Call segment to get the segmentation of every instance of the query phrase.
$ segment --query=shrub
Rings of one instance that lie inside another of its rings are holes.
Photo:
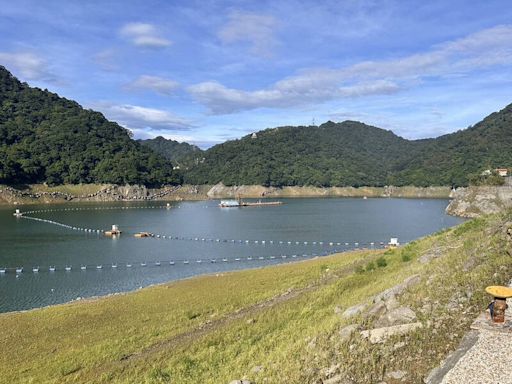
[[[383,257],[381,257],[377,259],[376,264],[377,262],[377,267],[382,268],[387,266],[387,262],[385,258]]]

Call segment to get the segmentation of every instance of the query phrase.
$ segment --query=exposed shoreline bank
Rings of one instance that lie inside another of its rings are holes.
[[[131,186],[101,185],[67,185],[52,187],[38,184],[16,188],[8,186],[0,186],[0,205],[44,204],[51,203],[82,202],[144,201],[179,201],[186,200],[190,201],[239,197],[248,198],[296,198],[319,197],[355,197],[382,198],[386,197],[407,198],[434,198],[445,199],[450,197],[451,187],[396,187],[392,186],[380,187],[330,187],[324,188],[307,186],[299,187],[281,187],[247,186],[201,185],[168,186],[154,189],[135,185]]]

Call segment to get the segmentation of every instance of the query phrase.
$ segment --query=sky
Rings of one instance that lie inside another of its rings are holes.
[[[512,8],[510,0],[425,0],[247,1],[66,0],[0,0],[0,63],[21,80],[78,102],[86,108],[100,111],[108,118],[131,130],[136,138],[164,137],[196,144],[203,148],[268,128],[287,125],[318,125],[326,121],[355,120],[389,130],[407,139],[435,137],[465,128],[512,103]]]

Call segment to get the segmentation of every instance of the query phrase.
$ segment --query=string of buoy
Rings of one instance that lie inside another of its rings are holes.
[[[0,275],[4,275],[8,273],[15,273],[18,275],[27,272],[39,273],[42,272],[63,272],[80,271],[82,272],[94,270],[98,271],[106,269],[116,270],[119,269],[132,269],[137,268],[160,267],[166,266],[170,267],[182,265],[189,266],[203,264],[231,263],[246,262],[275,261],[303,259],[328,256],[339,252],[335,250],[331,252],[325,252],[318,254],[301,254],[261,256],[235,257],[225,258],[227,257],[215,258],[187,259],[176,259],[153,261],[149,262],[147,261],[101,264],[82,264],[78,266],[69,265],[61,266],[52,265],[48,266],[34,266],[28,269],[24,266],[10,267],[0,267]]]
[[[302,246],[316,246],[325,247],[342,246],[349,247],[353,245],[355,248],[362,247],[368,247],[372,248],[381,246],[385,246],[384,241],[362,242],[330,241],[314,241],[280,240],[267,240],[239,239],[205,238],[206,237],[191,237],[168,235],[161,234],[145,233],[145,237],[160,239],[203,242],[235,244],[257,245]],[[104,232],[104,230],[78,227],[66,224],[52,220],[39,218],[27,215],[27,213],[14,213],[18,217],[58,226],[68,229],[78,231],[82,231],[88,233],[95,233],[99,234]]]

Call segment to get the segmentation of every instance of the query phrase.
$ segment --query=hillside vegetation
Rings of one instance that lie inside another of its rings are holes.
[[[203,151],[199,147],[183,142],[181,143],[177,141],[163,138],[161,135],[153,139],[138,140],[141,145],[151,148],[155,152],[161,155],[167,159],[180,166],[183,164],[187,164],[195,157],[200,156]]]
[[[181,182],[180,176],[172,172],[172,164],[161,156],[131,139],[129,132],[117,124],[109,121],[100,113],[84,109],[78,104],[48,91],[30,87],[14,78],[5,68],[0,66],[0,183],[12,184],[45,182],[49,184],[109,183],[122,184],[128,183],[152,185]]]
[[[462,225],[416,241],[396,250],[358,251],[273,267],[200,277],[145,289],[133,293],[51,307],[27,312],[0,314],[0,341],[6,353],[0,354],[0,382],[71,383],[225,383],[245,377],[253,383],[320,383],[330,379],[334,382],[353,383],[398,382],[388,376],[392,372],[403,372],[406,382],[419,383],[457,345],[475,317],[486,308],[489,298],[484,291],[485,286],[505,283],[511,275],[512,213],[472,220]],[[361,331],[378,327],[386,307],[391,305],[395,308],[407,307],[414,316],[415,328],[403,335],[392,336],[374,344],[361,335]],[[398,284],[407,280],[409,285]]]
[[[473,127],[434,139],[416,140],[406,140],[389,131],[354,121],[338,123],[328,122],[319,126],[281,127],[266,130],[215,146],[201,155],[202,159],[187,171],[185,178],[189,183],[200,184],[250,185],[281,186],[309,185],[318,186],[378,186],[391,185],[400,186],[409,185],[422,186],[439,185],[458,186],[467,185],[470,178],[484,170],[500,167],[512,167],[512,104],[501,111],[492,114]]]

